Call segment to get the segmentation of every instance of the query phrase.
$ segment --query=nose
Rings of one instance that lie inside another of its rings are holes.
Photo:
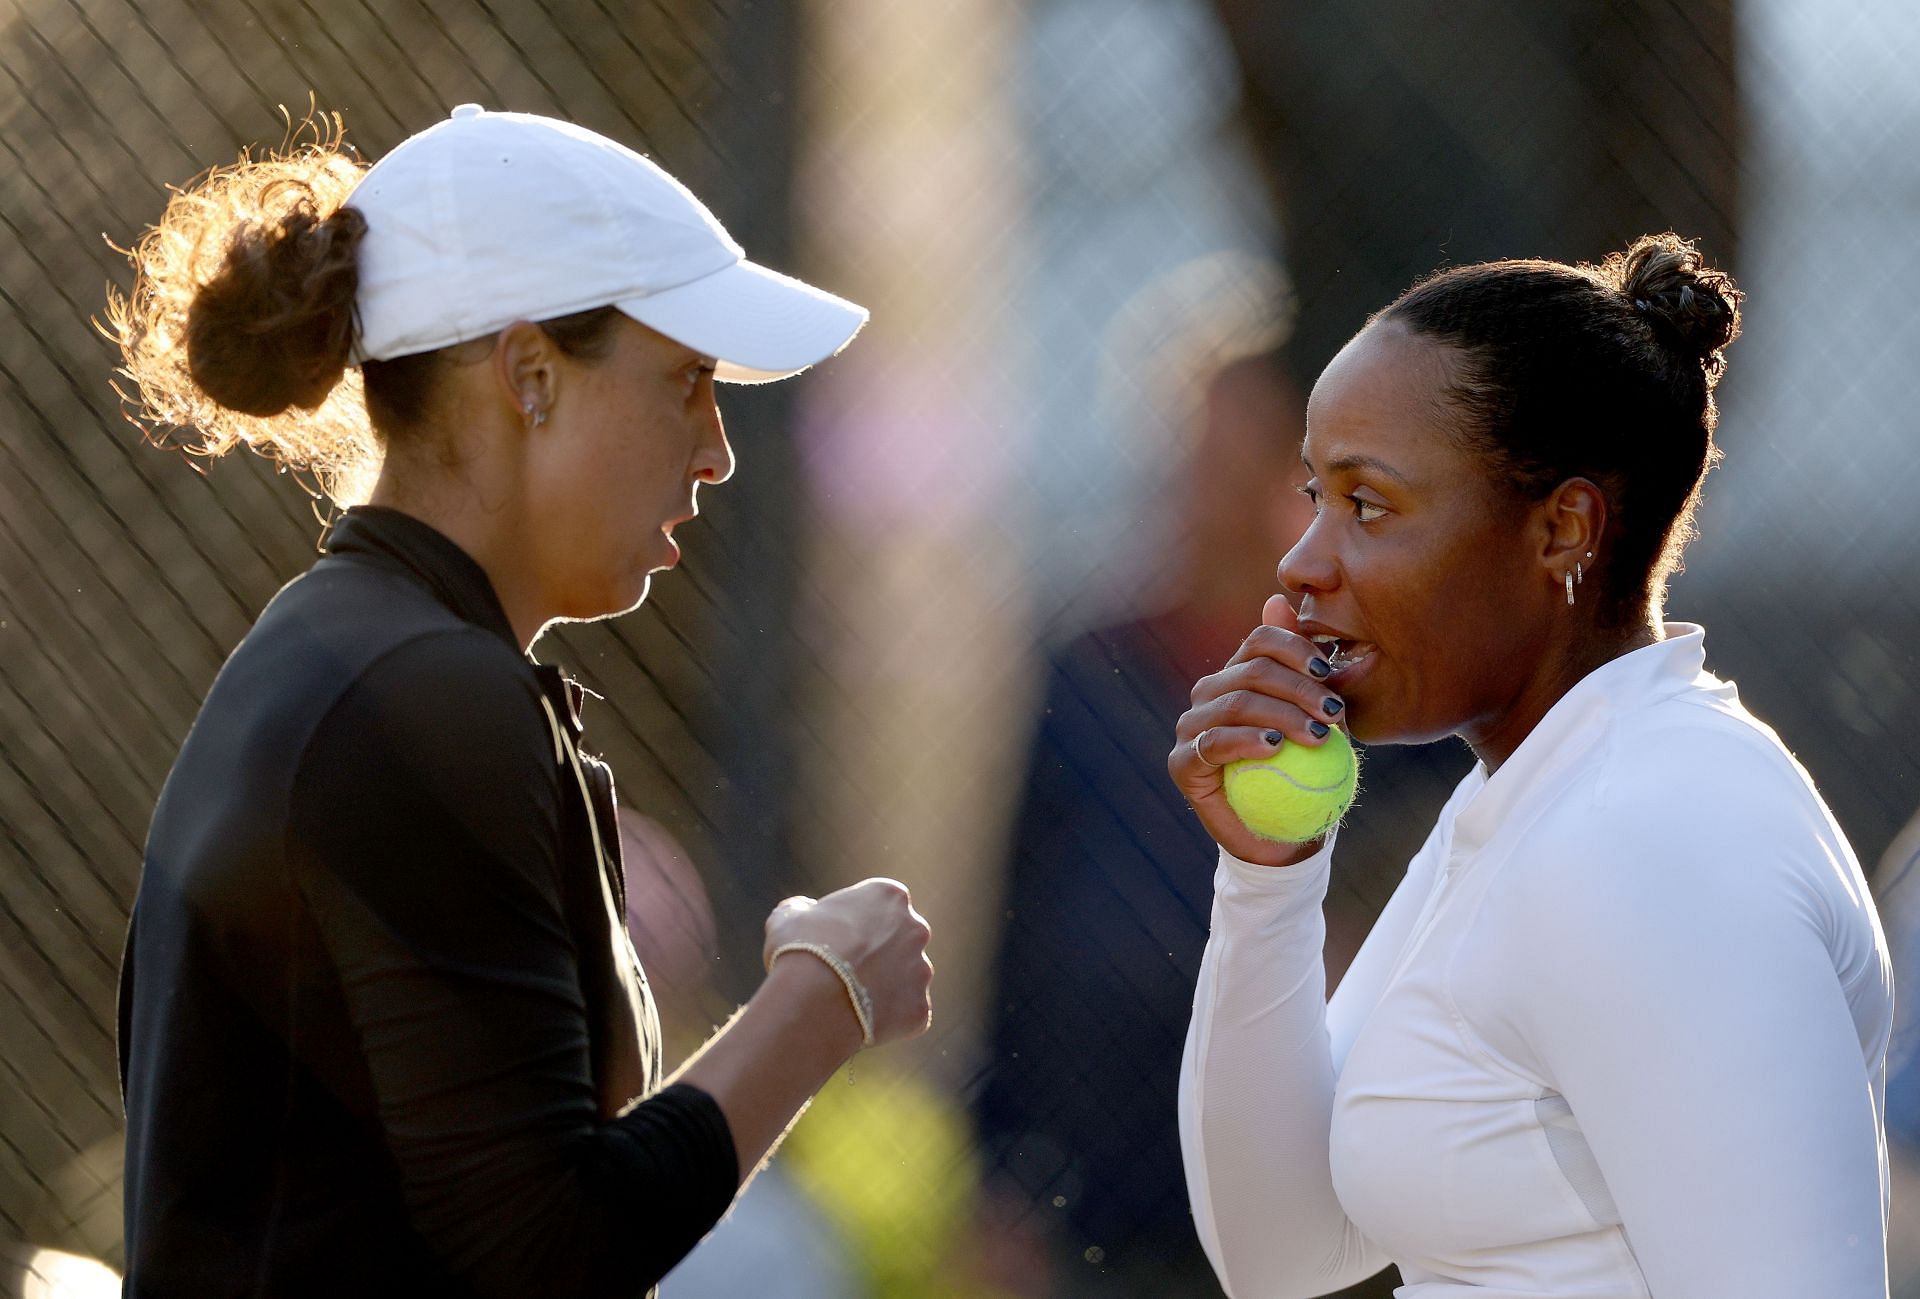
[[[1323,513],[1314,518],[1300,538],[1282,557],[1277,567],[1277,577],[1284,589],[1295,593],[1325,593],[1338,585],[1338,565],[1328,533],[1328,517]]]
[[[735,467],[735,460],[717,404],[709,403],[710,415],[696,450],[693,462],[693,476],[696,481],[717,485],[732,477]]]

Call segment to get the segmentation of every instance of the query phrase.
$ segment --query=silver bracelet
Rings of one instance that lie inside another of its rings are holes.
[[[816,957],[828,966],[839,978],[845,986],[862,1033],[863,1047],[872,1047],[875,1043],[872,1022],[872,1003],[870,995],[846,961],[831,949],[821,944],[805,942],[789,942],[776,947],[768,956],[766,964],[770,973],[775,960],[787,952],[800,951]]]

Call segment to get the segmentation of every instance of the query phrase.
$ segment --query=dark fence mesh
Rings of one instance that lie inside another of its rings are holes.
[[[778,897],[884,873],[906,879],[937,930],[939,1025],[928,1041],[863,1060],[820,1100],[771,1174],[667,1287],[667,1295],[1216,1295],[1188,1219],[1173,1119],[1178,1054],[1205,929],[1212,854],[1164,778],[1164,755],[1188,686],[1244,634],[1301,519],[1288,490],[1307,388],[1370,311],[1436,266],[1516,254],[1595,260],[1649,229],[1691,234],[1749,290],[1747,336],[1732,350],[1717,470],[1669,614],[1709,624],[1709,658],[1808,765],[1879,884],[1896,951],[1920,944],[1907,822],[1920,806],[1920,509],[1916,435],[1920,198],[1920,18],[1889,0],[1836,16],[1814,0],[1385,3],[1164,0],[808,0],[16,0],[0,12],[0,1166],[0,1294],[83,1257],[121,1263],[115,979],[153,799],[215,671],[275,590],[312,561],[326,510],[291,477],[246,456],[208,463],[142,445],[110,387],[113,354],[91,323],[127,269],[114,250],[159,215],[165,188],[281,133],[277,107],[338,109],[370,158],[465,101],[565,116],[649,151],[704,197],[757,259],[798,270],[876,309],[850,353],[801,382],[722,395],[742,469],[687,532],[689,560],[630,618],[552,635],[540,647],[594,689],[587,734],[619,775],[635,881],[632,923],[682,1052],[753,987],[761,917]],[[1330,965],[1342,969],[1468,757],[1452,744],[1373,753],[1330,904]],[[1894,1149],[1920,1140],[1911,1032],[1895,1041]],[[1920,1260],[1896,1250],[1896,1294],[1920,1294]]]

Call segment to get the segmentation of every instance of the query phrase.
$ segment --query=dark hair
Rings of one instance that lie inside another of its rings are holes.
[[[1720,454],[1712,441],[1717,415],[1713,392],[1725,369],[1724,349],[1739,333],[1741,294],[1727,274],[1706,267],[1696,246],[1674,233],[1643,236],[1596,266],[1523,259],[1444,270],[1414,287],[1376,316],[1459,350],[1461,360],[1447,395],[1464,444],[1487,459],[1494,477],[1528,500],[1539,500],[1571,477],[1589,478],[1606,493],[1612,515],[1599,560],[1603,618],[1631,620],[1679,565],[1704,476]]]
[[[339,381],[348,364],[353,335],[358,246],[367,229],[363,216],[348,206],[321,217],[310,194],[290,178],[276,185],[299,189],[276,225],[242,224],[229,233],[221,268],[190,298],[185,339],[189,373],[204,392],[221,405],[248,415],[271,417],[293,407],[316,408]]]
[[[118,345],[138,397],[128,393],[129,418],[161,440],[173,429],[195,430],[186,450],[216,457],[240,444],[296,470],[312,472],[335,499],[356,497],[370,486],[370,470],[380,462],[381,440],[415,426],[430,409],[443,363],[482,341],[350,368],[359,245],[366,233],[365,219],[344,203],[367,168],[345,147],[338,117],[310,113],[280,150],[214,170],[172,196],[161,219],[127,252],[137,271],[134,289],[124,297],[110,290],[104,330]],[[610,305],[539,323],[569,356],[595,360],[608,353],[619,312]]]

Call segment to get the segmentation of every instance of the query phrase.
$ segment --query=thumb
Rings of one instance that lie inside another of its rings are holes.
[[[1293,607],[1285,595],[1276,593],[1266,601],[1262,613],[1262,623],[1268,625],[1291,631],[1299,631],[1299,623]]]

